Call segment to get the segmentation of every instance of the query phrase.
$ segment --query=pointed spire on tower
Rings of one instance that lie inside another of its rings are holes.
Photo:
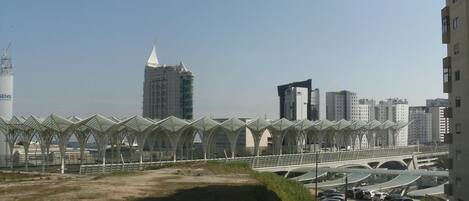
[[[151,53],[148,59],[146,66],[151,67],[158,67],[159,65],[158,59],[156,53],[156,49],[154,45]]]

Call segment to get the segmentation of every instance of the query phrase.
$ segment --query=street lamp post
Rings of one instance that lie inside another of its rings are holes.
[[[348,197],[347,195],[348,185],[348,175],[349,174],[345,173],[345,189],[344,193],[345,197],[345,201],[347,201]]]
[[[318,198],[318,157],[319,159],[318,155],[318,151],[316,150],[315,166],[315,197],[317,201]]]

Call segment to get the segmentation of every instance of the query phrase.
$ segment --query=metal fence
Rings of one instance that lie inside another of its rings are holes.
[[[106,164],[105,166],[99,164],[87,165],[81,165],[79,170],[80,174],[97,174],[115,171],[131,171],[149,169],[159,167],[170,164],[192,162],[215,161],[230,163],[231,162],[244,162],[248,164],[253,168],[262,168],[288,166],[303,165],[316,163],[316,154],[318,154],[318,163],[332,162],[352,160],[356,160],[373,158],[411,155],[415,153],[427,153],[448,152],[448,146],[410,146],[409,147],[387,148],[362,150],[331,152],[309,153],[296,154],[276,155],[255,156],[231,158],[221,158],[202,160],[204,159],[190,160],[168,161],[147,162],[139,163]]]

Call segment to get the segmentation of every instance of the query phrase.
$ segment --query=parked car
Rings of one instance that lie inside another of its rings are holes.
[[[364,190],[363,195],[363,199],[367,200],[371,200],[374,196],[374,191]]]
[[[332,193],[341,193],[335,189],[328,189],[322,192],[320,192],[319,191],[318,196],[321,197],[327,196]]]
[[[374,192],[374,194],[372,200],[373,201],[384,201],[385,197],[389,194],[385,193],[379,192]]]
[[[345,199],[345,195],[341,193],[332,193],[327,196],[328,197],[341,197],[341,198]]]
[[[343,200],[331,198],[322,198],[324,199],[320,199],[320,201],[343,201]]]
[[[321,196],[320,199],[330,198],[334,197],[335,198],[340,198],[345,199],[345,195],[339,192],[332,192],[334,193],[330,193],[326,195]]]
[[[394,199],[399,199],[403,197],[399,194],[389,194],[391,195],[387,195],[384,200],[386,201],[390,201]]]
[[[348,195],[346,196],[357,199],[362,199],[363,197],[363,190],[359,188],[355,188],[347,190],[346,194]]]
[[[336,200],[345,201],[345,196],[330,196],[332,197],[328,197],[328,198]]]
[[[393,201],[412,201],[414,200],[408,197],[402,197],[400,198],[390,200]]]

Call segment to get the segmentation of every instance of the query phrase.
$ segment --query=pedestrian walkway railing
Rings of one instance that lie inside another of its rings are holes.
[[[318,159],[318,163],[335,162],[341,161],[356,160],[385,157],[400,156],[410,156],[414,154],[422,154],[446,152],[448,151],[448,146],[410,146],[406,147],[387,148],[332,152],[315,152],[294,154],[276,155],[251,156],[247,157],[203,159],[170,161],[147,162],[137,163],[107,164],[103,165],[101,164],[81,165],[79,170],[80,174],[98,174],[116,171],[132,171],[156,168],[171,164],[180,163],[212,161],[216,161],[229,163],[234,162],[244,162],[254,169],[259,168],[263,168],[306,165],[316,163],[316,156]]]

